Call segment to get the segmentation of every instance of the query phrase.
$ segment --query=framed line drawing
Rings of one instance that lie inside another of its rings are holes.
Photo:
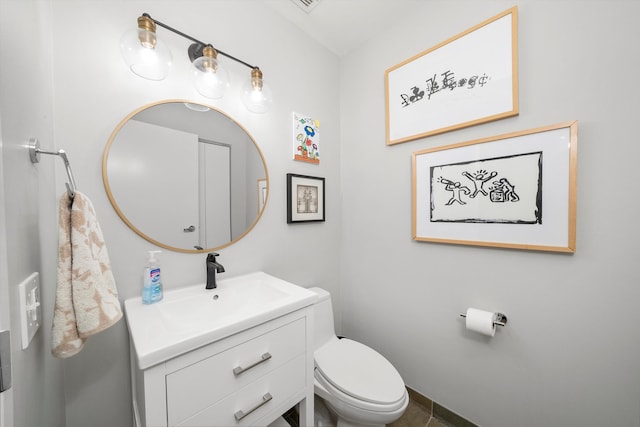
[[[461,128],[517,115],[519,111],[518,96],[518,54],[517,7],[513,7],[385,71],[386,125],[386,144],[391,145],[450,131]]]
[[[412,154],[412,201],[413,207],[412,238],[418,241],[571,253],[575,252],[576,234],[576,183],[578,122],[575,121],[419,151]]]
[[[289,173],[287,176],[287,223],[312,222],[325,221],[325,193],[324,178]]]

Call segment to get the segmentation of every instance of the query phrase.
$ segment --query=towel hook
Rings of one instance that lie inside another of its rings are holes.
[[[40,154],[56,155],[61,157],[64,163],[69,182],[65,183],[69,197],[72,198],[75,196],[76,188],[77,188],[75,182],[68,158],[65,151],[61,149],[56,152],[47,151],[40,149],[40,145],[39,140],[35,137],[31,137],[29,140],[29,150],[30,158],[32,163],[39,163],[40,159]]]

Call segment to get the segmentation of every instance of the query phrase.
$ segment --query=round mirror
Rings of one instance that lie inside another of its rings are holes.
[[[240,239],[254,227],[261,215],[267,199],[268,175],[263,155],[254,140],[243,127],[223,112],[213,107],[182,100],[168,100],[144,106],[124,118],[111,134],[104,152],[102,166],[104,183],[108,198],[121,219],[137,234],[156,245],[171,250],[182,252],[203,252],[222,248]]]

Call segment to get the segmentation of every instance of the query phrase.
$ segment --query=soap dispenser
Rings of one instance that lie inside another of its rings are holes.
[[[158,250],[148,250],[149,257],[143,273],[143,279],[142,300],[143,304],[153,304],[163,299],[163,291],[161,277],[161,270],[155,254],[162,252]]]

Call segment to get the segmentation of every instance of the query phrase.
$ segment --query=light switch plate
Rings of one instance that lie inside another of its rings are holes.
[[[20,309],[22,340],[22,350],[26,349],[40,326],[42,316],[41,313],[40,297],[39,276],[38,272],[33,273],[19,285]]]

